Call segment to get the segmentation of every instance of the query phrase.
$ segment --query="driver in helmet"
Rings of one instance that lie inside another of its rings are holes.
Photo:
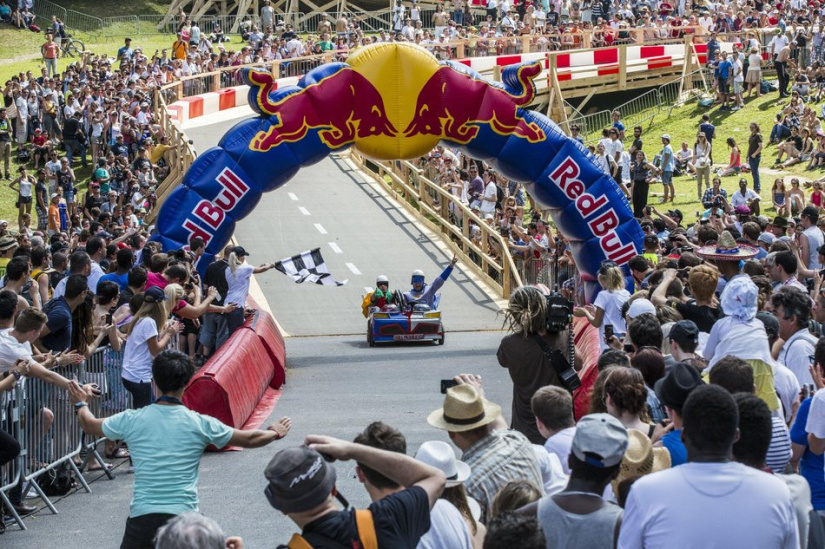
[[[429,286],[425,281],[425,276],[422,270],[417,270],[413,271],[411,279],[412,289],[404,294],[404,296],[408,304],[423,304],[434,309],[434,301],[436,294],[450,276],[456,263],[458,262],[458,257],[454,255],[448,267]]]
[[[370,299],[372,305],[382,308],[386,306],[386,305],[395,304],[395,294],[389,290],[389,284],[388,277],[384,275],[379,275],[376,280],[376,289],[374,290]]]

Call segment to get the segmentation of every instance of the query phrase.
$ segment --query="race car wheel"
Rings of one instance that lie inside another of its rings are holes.
[[[375,346],[375,342],[373,336],[373,328],[372,324],[368,321],[367,332],[367,342],[370,348]]]
[[[444,345],[445,341],[445,337],[446,333],[444,332],[439,340],[436,340],[437,345]]]

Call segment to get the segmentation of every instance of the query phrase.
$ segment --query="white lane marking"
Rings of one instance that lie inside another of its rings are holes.
[[[353,263],[346,263],[346,265],[354,275],[360,275],[362,274]]]
[[[373,292],[373,288],[365,286],[364,288],[367,293]]]
[[[298,201],[298,198],[294,193],[290,192],[288,193],[287,193],[289,197],[292,201]]]
[[[310,212],[304,207],[298,207],[299,210],[303,215],[308,216],[310,215]]]
[[[340,254],[343,253],[339,246],[334,242],[330,242],[328,243],[330,247],[336,254]]]
[[[327,234],[327,232],[326,230],[321,224],[317,223],[313,225],[315,226],[315,228],[322,234]]]

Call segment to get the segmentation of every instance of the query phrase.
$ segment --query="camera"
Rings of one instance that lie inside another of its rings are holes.
[[[551,365],[556,372],[564,388],[572,393],[581,386],[581,381],[571,364],[575,357],[572,328],[568,333],[569,358],[559,349],[552,350],[540,336],[534,335],[536,341],[542,349]],[[558,333],[572,327],[573,317],[573,302],[562,296],[557,291],[547,297],[546,330],[550,333]]]
[[[569,328],[572,324],[573,312],[573,303],[555,291],[552,295],[547,296],[546,328],[548,332],[557,333]]]
[[[712,206],[715,210],[722,207],[722,201],[721,197],[718,196],[713,199]]]

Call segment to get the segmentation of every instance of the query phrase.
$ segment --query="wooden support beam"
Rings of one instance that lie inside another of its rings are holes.
[[[585,106],[598,90],[598,88],[594,87],[581,103],[578,105],[577,110],[583,114],[585,114],[583,110]]]
[[[619,60],[618,58],[619,66],[619,83],[618,81],[619,89],[623,90],[627,88],[627,46],[622,44],[619,48]]]

